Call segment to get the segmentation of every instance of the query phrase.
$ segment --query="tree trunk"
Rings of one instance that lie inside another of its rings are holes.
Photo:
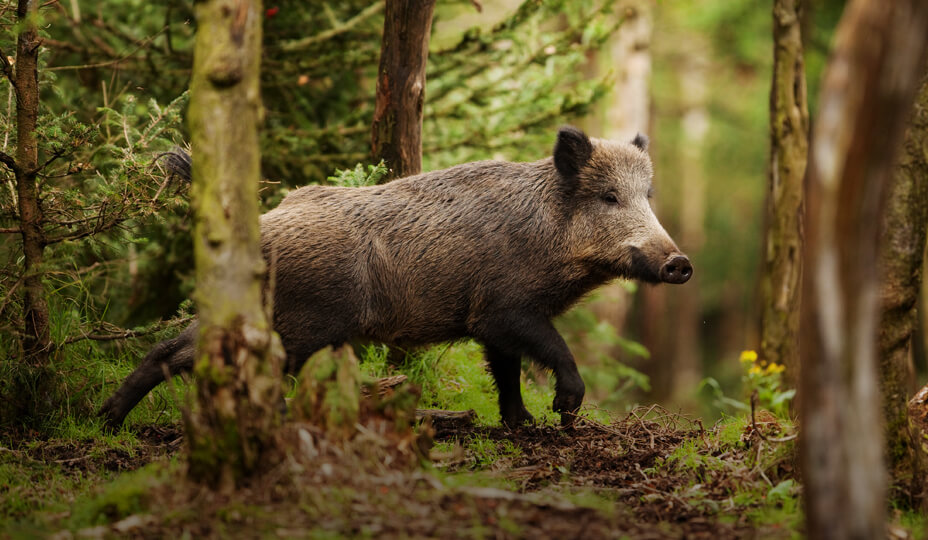
[[[387,0],[374,115],[372,126],[372,154],[375,159],[383,159],[391,172],[384,181],[421,173],[422,153],[421,131],[426,79],[425,74],[433,11],[436,0]]]
[[[24,304],[24,333],[22,343],[25,366],[20,395],[16,397],[19,420],[35,425],[44,410],[50,409],[53,405],[49,391],[51,346],[49,328],[49,310],[44,291],[42,266],[46,241],[43,225],[43,213],[37,185],[38,145],[35,132],[39,108],[38,73],[38,53],[41,42],[36,28],[37,1],[19,0],[17,8],[17,18],[22,27],[17,39],[17,49],[14,75],[17,118],[17,144],[15,162],[11,166],[15,175],[24,260]]]
[[[810,538],[885,538],[886,489],[876,364],[879,297],[878,266],[880,230],[896,153],[922,68],[928,37],[928,5],[921,0],[886,2],[879,0],[855,0],[849,4],[837,30],[835,48],[826,70],[809,162],[805,222],[807,232],[804,259],[801,337],[801,451],[807,531]]]
[[[261,114],[259,81],[262,10],[260,0],[204,0],[196,3],[197,28],[189,116],[194,160],[193,193],[196,215],[194,239],[200,336],[194,371],[198,380],[195,412],[186,418],[190,477],[222,491],[234,488],[266,462],[266,445],[279,418],[281,347],[262,305],[262,285],[266,270],[260,247],[258,189],[260,160],[257,129]]]
[[[799,333],[802,237],[803,181],[807,163],[809,115],[806,98],[806,87],[800,26],[800,0],[776,0],[773,8],[774,64],[770,103],[771,139],[770,171],[766,209],[765,258],[761,281],[762,306],[761,339],[761,357],[770,362],[786,365],[785,373],[788,387],[794,388],[798,385],[799,351]]]
[[[704,161],[705,137],[709,127],[709,114],[707,108],[707,87],[708,63],[705,44],[700,36],[691,35],[688,40],[690,46],[680,67],[680,79],[683,113],[681,121],[680,170],[679,184],[680,196],[680,219],[679,244],[683,250],[693,256],[697,256],[705,241],[704,225],[706,205],[706,177],[703,173]],[[672,293],[677,304],[668,310],[676,319],[672,325],[673,355],[673,365],[668,374],[670,378],[670,398],[680,403],[691,404],[700,380],[703,376],[701,332],[702,326],[699,283],[701,279],[697,273],[685,286]]]
[[[904,140],[903,150],[889,198],[882,238],[881,268],[884,274],[882,284],[882,315],[880,323],[880,370],[889,463],[895,498],[914,504],[923,491],[925,470],[918,438],[910,431],[907,410],[908,395],[913,372],[910,353],[913,334],[918,323],[917,309],[922,279],[921,275],[928,223],[928,82],[923,82]]]
[[[627,0],[617,7],[617,12],[624,13],[624,20],[602,51],[587,53],[590,58],[588,78],[593,79],[615,71],[615,83],[610,94],[597,108],[597,113],[590,115],[583,120],[587,133],[610,140],[629,142],[639,133],[645,134],[649,133],[651,58],[650,44],[653,27],[653,10],[646,0]],[[627,333],[626,322],[632,303],[632,295],[628,292],[626,283],[614,281],[598,289],[596,297],[589,305],[597,319],[609,322],[620,336]],[[621,345],[611,345],[607,353],[612,358],[622,358],[626,353]]]

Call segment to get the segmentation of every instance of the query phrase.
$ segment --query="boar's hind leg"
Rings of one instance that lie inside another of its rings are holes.
[[[490,348],[494,348],[510,356],[520,356],[524,354],[553,371],[556,379],[556,393],[553,405],[554,411],[561,413],[562,425],[568,425],[572,423],[574,415],[581,405],[585,388],[571,353],[563,339],[557,332],[549,320],[540,315],[519,313],[509,313],[486,318],[476,330],[476,337]]]
[[[166,365],[171,375],[192,370],[196,344],[197,324],[193,323],[176,338],[160,342],[148,353],[137,368],[129,376],[120,387],[103,405],[99,413],[110,428],[116,429],[121,425],[128,414],[146,394],[165,379],[162,365]]]
[[[527,423],[533,423],[534,419],[524,406],[521,394],[520,385],[521,357],[517,355],[509,355],[496,347],[485,345],[486,358],[491,372],[495,380],[499,395],[499,408],[503,423],[509,427],[514,428]]]

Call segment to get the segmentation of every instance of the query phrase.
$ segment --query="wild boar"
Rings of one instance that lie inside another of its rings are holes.
[[[522,402],[519,380],[523,354],[552,371],[557,381],[553,407],[568,424],[582,403],[585,388],[569,349],[550,321],[591,290],[618,276],[648,282],[685,283],[693,273],[692,265],[659,223],[648,202],[652,192],[652,164],[646,152],[647,139],[639,134],[630,144],[592,139],[574,127],[559,130],[552,157],[529,163],[481,161],[400,179],[382,185],[353,188],[310,185],[291,192],[280,205],[261,217],[262,244],[265,260],[274,261],[274,325],[288,354],[286,370],[295,374],[313,352],[355,339],[413,346],[471,338],[483,345],[487,362],[498,389],[501,420],[511,427],[534,421]],[[177,337],[157,344],[99,412],[111,426],[119,426],[132,408],[164,378],[162,363],[173,373],[192,369],[197,335],[196,322]],[[174,161],[179,174],[189,176],[189,160]]]

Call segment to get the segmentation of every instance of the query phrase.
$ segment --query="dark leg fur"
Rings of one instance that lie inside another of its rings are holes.
[[[198,323],[193,323],[176,338],[160,342],[146,355],[136,370],[125,380],[121,386],[103,405],[98,414],[104,418],[107,425],[115,430],[121,425],[128,414],[144,396],[165,379],[162,365],[166,365],[171,375],[192,371],[196,345]]]
[[[568,425],[572,423],[574,415],[581,405],[585,391],[585,387],[569,349],[563,339],[548,320],[540,315],[510,312],[499,314],[485,320],[477,330],[477,337],[490,348],[494,348],[503,354],[512,357],[518,357],[525,354],[542,365],[552,370],[556,379],[556,393],[553,405],[555,412],[562,413],[562,425]]]
[[[499,394],[499,405],[502,422],[510,428],[514,428],[527,423],[534,423],[534,419],[524,406],[520,389],[521,357],[509,355],[491,346],[486,346],[486,358],[491,372],[494,377]]]
[[[195,321],[177,337],[158,343],[146,356],[120,387],[103,405],[98,414],[104,418],[107,425],[115,429],[121,425],[128,414],[153,388],[165,380],[163,366],[166,365],[171,375],[192,371],[196,347],[198,325]],[[296,375],[309,357],[315,352],[325,346],[325,342],[319,343],[314,342],[288,343],[292,346],[287,349],[288,341],[283,343],[287,351],[287,357],[284,369],[286,373]]]

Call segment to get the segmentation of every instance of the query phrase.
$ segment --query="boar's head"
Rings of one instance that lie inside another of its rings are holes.
[[[648,139],[639,134],[629,144],[589,138],[577,128],[565,127],[560,130],[554,152],[554,164],[557,171],[561,196],[565,204],[569,240],[573,257],[597,271],[617,276],[649,282],[684,283],[691,277],[693,270],[688,258],[682,253],[659,222],[650,205],[653,172],[651,161],[646,152]]]

